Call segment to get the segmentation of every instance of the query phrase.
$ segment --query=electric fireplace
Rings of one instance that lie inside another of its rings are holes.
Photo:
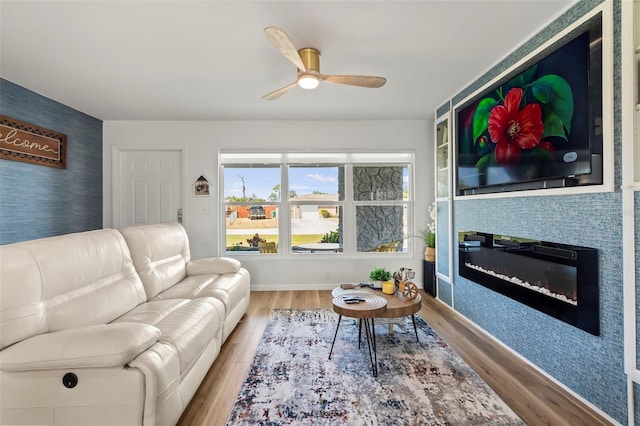
[[[598,249],[540,241],[508,236],[466,231],[459,234],[464,236],[459,242],[459,275],[466,278],[517,301],[595,335],[599,335]]]

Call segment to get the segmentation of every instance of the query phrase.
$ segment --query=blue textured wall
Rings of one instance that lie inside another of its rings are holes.
[[[437,207],[437,214],[436,219],[437,223],[436,234],[436,242],[438,250],[438,254],[436,259],[437,265],[437,271],[446,276],[449,276],[450,261],[447,247],[449,247],[449,239],[450,239],[448,223],[449,223],[449,203],[446,201],[439,201],[436,203]]]
[[[601,336],[594,336],[512,300],[459,276],[457,250],[453,259],[455,267],[454,303],[456,309],[555,378],[622,423],[626,423],[627,415],[626,377],[624,372],[622,288],[622,217],[621,192],[614,193],[465,200],[454,201],[454,231],[469,230],[501,234],[597,248],[599,252],[600,314]],[[602,2],[588,0],[579,3],[480,79],[454,97],[454,104],[471,93],[590,10]],[[621,151],[620,128],[621,117],[620,86],[620,2],[614,2],[614,87],[615,122],[614,127],[616,189],[620,186]]]
[[[33,92],[6,80],[0,78],[0,114],[62,133],[67,134],[67,169],[59,169],[0,159],[0,244],[4,244],[75,232],[102,228],[102,121],[92,117]]]

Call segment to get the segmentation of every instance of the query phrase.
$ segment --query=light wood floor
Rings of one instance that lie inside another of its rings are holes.
[[[483,332],[446,306],[423,293],[423,304],[419,314],[502,398],[528,425],[611,425],[608,421],[575,398],[489,338]],[[331,308],[331,291],[278,291],[274,292],[252,292],[250,305],[244,318],[223,346],[219,355],[180,420],[180,425],[224,425],[234,403],[272,309],[306,309]]]

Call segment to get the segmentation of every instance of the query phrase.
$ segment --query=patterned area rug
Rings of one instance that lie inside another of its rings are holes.
[[[417,343],[411,317],[396,319],[393,335],[388,333],[388,326],[382,323],[375,325],[379,368],[378,377],[373,377],[363,330],[362,349],[358,350],[358,329],[356,320],[343,317],[330,361],[328,357],[338,317],[332,310],[274,310],[256,352],[255,357],[228,420],[226,425],[517,425],[524,425],[522,421],[469,366],[417,315],[416,320],[420,344]]]

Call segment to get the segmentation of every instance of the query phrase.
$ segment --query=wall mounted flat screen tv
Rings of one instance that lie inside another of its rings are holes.
[[[601,81],[602,68],[601,27],[599,19],[596,26],[591,22],[588,29],[581,28],[579,34],[560,46],[551,48],[516,71],[488,90],[456,109],[456,172],[457,194],[461,195],[595,184],[602,184],[602,135],[599,126],[602,106]]]

